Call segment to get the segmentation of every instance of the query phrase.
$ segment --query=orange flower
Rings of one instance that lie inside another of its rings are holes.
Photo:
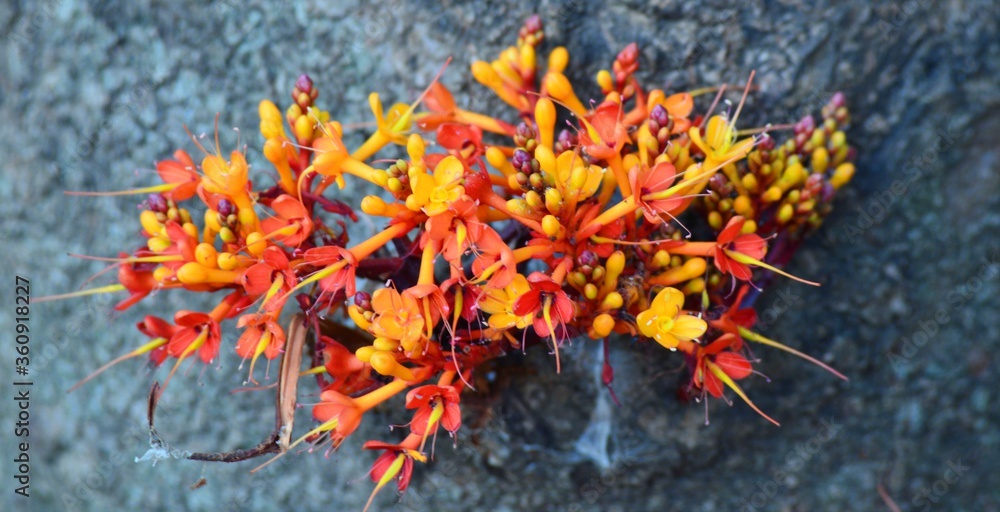
[[[374,314],[370,331],[376,336],[398,341],[405,346],[411,346],[417,343],[423,336],[424,319],[417,299],[409,294],[401,294],[393,288],[383,288],[374,292],[372,296],[372,306]]]
[[[277,321],[277,316],[274,312],[265,314],[244,314],[239,320],[237,326],[246,329],[237,341],[236,350],[237,354],[244,359],[251,358],[250,370],[251,378],[256,360],[260,355],[264,355],[268,360],[277,358],[285,344],[286,339],[284,331]]]

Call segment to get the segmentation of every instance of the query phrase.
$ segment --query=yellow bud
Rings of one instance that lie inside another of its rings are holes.
[[[596,266],[592,271],[590,277],[593,282],[598,282],[602,281],[602,280],[605,275],[605,268],[602,266]]]
[[[554,215],[558,215],[561,214],[563,201],[562,195],[558,189],[550,187],[545,192],[545,205],[547,210]]]
[[[544,202],[540,194],[533,190],[529,190],[525,195],[525,201],[529,207],[535,209],[539,208],[543,206]]]
[[[179,208],[178,211],[179,211],[180,221],[183,223],[190,223],[192,220],[190,213],[187,209]]]
[[[811,154],[811,165],[813,172],[820,173],[825,173],[829,163],[829,153],[825,147],[819,147]]]
[[[507,201],[506,206],[508,211],[515,215],[522,216],[526,216],[530,214],[530,208],[524,199],[511,199]]]
[[[217,260],[218,254],[214,246],[209,243],[200,243],[195,249],[195,260],[203,266],[211,268],[217,268],[218,264]]]
[[[155,236],[147,239],[147,246],[152,252],[157,253],[163,252],[171,246],[171,243],[169,239],[159,236]]]
[[[205,211],[204,220],[206,226],[214,232],[219,232],[223,227],[219,221],[219,216],[218,212],[214,210],[209,209]]]
[[[219,236],[222,241],[226,243],[235,243],[237,240],[237,238],[229,227],[223,226],[219,231]]]
[[[162,283],[168,280],[172,276],[173,272],[168,268],[161,265],[154,269],[153,276],[156,281]]]
[[[752,209],[752,204],[749,197],[741,195],[736,198],[733,203],[733,208],[736,213],[740,215],[747,216],[751,213]]]
[[[625,268],[626,258],[624,253],[620,250],[612,253],[608,258],[605,264],[605,266],[607,273],[606,280],[609,279],[615,281]]]
[[[851,180],[855,172],[855,167],[853,163],[848,162],[838,165],[830,179],[831,185],[836,189],[840,188]]]
[[[312,140],[314,120],[307,116],[300,116],[295,122],[294,129],[297,139],[301,141],[310,141]]]
[[[185,284],[200,284],[205,282],[210,278],[204,267],[197,263],[193,262],[188,262],[177,270],[176,276],[179,281]]]
[[[246,236],[247,249],[249,253],[256,257],[260,257],[267,247],[267,241],[263,239],[264,235],[259,232],[252,232]]]
[[[553,215],[546,215],[542,220],[542,227],[545,234],[551,238],[558,238],[562,227],[558,218]]]
[[[387,172],[380,169],[376,169],[371,175],[373,182],[377,185],[381,187],[386,188],[388,183],[389,176]]]
[[[140,223],[146,233],[151,236],[157,235],[161,229],[161,225],[156,216],[156,213],[150,210],[144,210],[140,215]]]
[[[363,311],[360,307],[355,304],[351,304],[347,309],[350,318],[362,329],[367,331],[371,326],[370,318],[371,311]]]
[[[399,341],[393,339],[382,337],[377,337],[373,342],[372,346],[377,350],[390,352],[396,350],[399,346]]]
[[[771,203],[779,201],[782,198],[783,192],[779,186],[773,185],[761,196],[761,200],[766,203]]]
[[[682,292],[686,295],[701,294],[705,289],[705,279],[699,277],[691,280],[683,287]]]
[[[536,102],[535,113],[535,120],[537,124],[540,138],[540,144],[551,148],[554,141],[554,128],[556,120],[556,113],[554,104],[549,98],[541,98]]]
[[[544,85],[547,92],[554,98],[561,100],[565,100],[575,95],[572,86],[566,76],[561,73],[553,72],[548,72],[544,78]]]
[[[780,208],[778,212],[777,218],[780,223],[786,223],[790,221],[794,213],[794,210],[791,204],[785,203]]]
[[[269,100],[264,99],[259,104],[259,116],[261,119],[260,128],[261,132],[265,139],[271,139],[283,135],[282,126],[282,116],[279,110],[275,104]]]
[[[217,254],[217,268],[224,270],[232,270],[236,268],[238,264],[238,260],[234,254],[227,252],[222,252]]]
[[[407,141],[407,153],[409,156],[411,161],[415,163],[420,161],[424,156],[426,149],[423,139],[419,134],[415,133],[410,135]]]
[[[182,228],[185,233],[191,237],[197,239],[198,235],[198,231],[196,226],[189,222],[182,225]]]
[[[355,355],[361,362],[367,363],[370,361],[371,357],[377,350],[372,346],[366,346],[356,349]]]
[[[742,186],[752,193],[757,192],[758,188],[758,181],[755,175],[751,173],[748,173],[741,178]]]
[[[570,189],[575,193],[579,193],[586,184],[589,170],[587,166],[578,166],[573,169],[570,176]]]
[[[602,70],[597,73],[596,80],[602,91],[602,93],[606,94],[613,90],[614,87],[612,75],[606,70]]]
[[[370,195],[363,198],[361,204],[361,209],[365,214],[379,216],[385,213],[387,209],[387,204],[381,197]],[[390,183],[393,179],[399,184],[399,180],[395,178],[390,178]]]
[[[587,277],[583,273],[578,271],[575,271],[568,274],[567,278],[571,284],[577,287],[582,287],[586,285],[587,281]]]
[[[403,190],[403,184],[398,178],[394,177],[389,177],[387,180],[386,187],[389,191],[393,193],[397,193]]]
[[[741,234],[750,234],[755,233],[757,229],[757,225],[756,221],[752,219],[747,219],[745,222],[741,230]]]
[[[369,362],[374,370],[383,375],[396,377],[408,381],[414,379],[412,372],[407,368],[399,364],[391,353],[376,350],[369,358]]]
[[[535,148],[534,156],[538,161],[541,170],[548,174],[554,174],[556,170],[556,158],[550,146],[540,145]]]
[[[569,54],[565,47],[560,46],[555,48],[550,52],[548,60],[548,69],[549,71],[562,73],[568,64]]]
[[[612,331],[616,322],[613,317],[607,313],[603,313],[594,318],[592,325],[595,339],[607,337]]]
[[[723,226],[723,222],[722,215],[717,211],[711,211],[708,216],[708,222],[711,228],[715,230],[721,230]]]
[[[584,296],[589,300],[593,300],[597,298],[598,292],[598,288],[592,283],[587,283],[584,287]]]
[[[835,149],[839,149],[846,146],[846,134],[842,131],[836,131],[831,135],[829,144],[831,148]]]
[[[237,217],[241,226],[248,231],[255,227],[258,221],[256,214],[252,208],[240,208],[237,213]]]
[[[504,169],[509,163],[509,161],[501,149],[495,146],[491,146],[486,149],[485,155],[488,163],[493,167],[499,170]]]
[[[490,64],[484,61],[479,60],[472,62],[471,71],[476,81],[487,87],[492,88],[500,87],[502,84],[502,80],[500,77]]]
[[[524,45],[520,47],[520,68],[523,70],[534,70],[537,66],[537,58],[534,46],[530,45]]]
[[[654,255],[652,261],[653,265],[659,268],[665,267],[669,265],[671,261],[671,255],[667,251],[663,250],[658,250]],[[714,213],[718,212],[711,212]]]
[[[602,302],[600,306],[601,310],[615,310],[621,308],[624,303],[622,296],[616,291],[612,291],[606,295]]]

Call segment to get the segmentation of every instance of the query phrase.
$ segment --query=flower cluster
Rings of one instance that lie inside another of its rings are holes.
[[[393,443],[370,441],[363,446],[380,453],[369,474],[379,490],[392,482],[405,491],[416,462],[426,462],[427,441],[443,430],[452,436],[461,428],[461,395],[482,363],[534,344],[548,346],[558,372],[570,340],[632,338],[683,353],[690,374],[683,391],[691,398],[721,397],[727,388],[757,410],[737,382],[754,373],[748,344],[756,343],[795,353],[843,377],[813,358],[754,332],[752,297],[785,264],[805,234],[819,227],[837,190],[851,179],[854,169],[843,129],[850,120],[843,96],[837,93],[823,110],[821,122],[807,116],[793,126],[740,131],[737,126],[752,76],[737,107],[715,112],[726,87],[676,93],[644,88],[636,77],[640,51],[632,43],[596,78],[601,96],[585,102],[565,74],[570,54],[560,46],[541,56],[544,31],[536,16],[525,23],[515,43],[491,62],[472,62],[472,76],[514,109],[502,119],[461,109],[447,88],[435,80],[417,102],[385,109],[378,93],[368,97],[377,129],[353,151],[343,143],[343,126],[317,105],[318,91],[307,75],[295,82],[291,105],[283,112],[270,100],[259,103],[263,153],[277,181],[264,189],[251,182],[244,152],[224,154],[216,141],[199,162],[182,149],[156,167],[163,184],[139,192],[150,193],[139,218],[145,245],[117,260],[119,285],[102,289],[129,293],[117,307],[124,310],[156,290],[180,288],[192,292],[222,292],[218,305],[208,312],[179,311],[169,320],[148,315],[137,326],[151,340],[118,360],[147,353],[156,365],[173,360],[173,371],[189,356],[212,362],[222,348],[221,327],[228,321],[241,331],[234,351],[249,362],[249,381],[259,377],[259,360],[280,358],[288,342],[281,315],[298,308],[314,332],[306,344],[315,364],[302,375],[315,375],[322,389],[311,414],[319,424],[297,441],[341,443],[357,429],[369,410],[399,394],[411,412],[408,437]],[[358,209],[381,229],[365,240],[349,239],[347,227],[360,214],[335,196],[363,181],[381,192],[363,198]],[[695,97],[709,93],[717,98],[703,114],[695,113]],[[696,223],[707,236],[697,241],[684,223]],[[780,144],[769,133],[789,129],[794,135]]]

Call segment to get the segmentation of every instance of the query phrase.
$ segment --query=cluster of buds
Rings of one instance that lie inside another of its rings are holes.
[[[248,380],[255,381],[254,361],[280,357],[287,347],[281,314],[297,307],[317,334],[306,341],[315,365],[301,374],[317,376],[321,398],[311,411],[318,425],[296,441],[339,445],[356,430],[368,410],[401,393],[412,416],[407,437],[392,443],[370,441],[364,447],[381,452],[370,474],[377,492],[392,481],[404,491],[416,462],[427,461],[426,442],[442,429],[452,436],[461,426],[460,396],[484,362],[534,344],[548,347],[560,372],[560,353],[573,340],[638,339],[683,354],[690,374],[683,390],[691,398],[721,397],[727,388],[764,416],[736,382],[754,373],[748,342],[792,352],[843,377],[813,358],[752,331],[755,317],[748,291],[781,270],[794,245],[828,213],[833,195],[855,172],[843,130],[849,119],[842,95],[833,96],[818,127],[811,116],[794,125],[794,135],[781,145],[761,130],[738,131],[736,126],[747,92],[734,112],[713,113],[724,87],[706,114],[694,114],[696,94],[644,89],[634,77],[640,63],[637,45],[628,45],[596,80],[603,96],[584,104],[564,73],[570,57],[565,47],[552,48],[543,67],[538,62],[545,31],[534,16],[494,62],[472,62],[472,76],[515,109],[516,124],[459,108],[447,88],[435,81],[414,105],[396,104],[386,112],[377,93],[368,97],[377,129],[353,152],[343,142],[343,127],[315,105],[318,90],[306,75],[296,81],[285,117],[266,99],[259,105],[265,156],[279,178],[271,188],[254,188],[243,152],[233,151],[226,159],[218,145],[198,163],[184,150],[156,166],[164,184],[152,187],[140,217],[144,246],[118,260],[120,284],[100,289],[130,293],[117,309],[125,309],[156,290],[178,288],[193,292],[227,292],[210,312],[179,311],[171,321],[147,316],[138,329],[152,340],[118,360],[149,353],[155,364],[196,354],[207,363],[218,357],[221,325],[231,319],[242,332],[234,350],[250,363]],[[365,181],[382,192],[362,198],[359,210],[382,228],[364,241],[350,240],[345,227],[358,213],[333,196],[351,180]],[[707,222],[715,237],[695,242],[683,222]],[[397,150],[385,169],[376,154]]]

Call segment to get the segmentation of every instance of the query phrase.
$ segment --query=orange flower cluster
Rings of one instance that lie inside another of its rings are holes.
[[[574,338],[606,341],[617,336],[653,342],[684,354],[690,370],[687,395],[721,397],[727,387],[756,409],[736,382],[754,373],[747,342],[768,345],[822,363],[751,331],[755,318],[748,290],[763,285],[784,264],[805,233],[818,227],[837,190],[852,177],[852,153],[842,131],[849,119],[842,95],[834,96],[818,124],[809,116],[794,126],[794,136],[781,145],[763,130],[739,131],[736,126],[747,92],[734,112],[714,113],[725,87],[688,93],[643,88],[638,81],[639,51],[632,43],[597,78],[601,96],[585,102],[565,74],[570,56],[564,47],[553,48],[541,66],[542,24],[533,17],[496,60],[472,62],[472,76],[512,107],[515,124],[460,108],[446,87],[435,81],[416,103],[384,109],[378,93],[368,98],[378,128],[353,152],[343,142],[343,126],[316,105],[318,91],[306,75],[297,80],[285,115],[269,100],[259,104],[264,155],[278,177],[276,185],[261,190],[249,181],[246,157],[238,150],[225,157],[218,145],[198,163],[183,149],[156,167],[164,183],[153,188],[140,219],[146,246],[120,258],[117,289],[130,294],[117,308],[125,309],[156,290],[179,288],[195,292],[226,292],[211,312],[177,311],[172,322],[147,316],[138,329],[152,340],[122,358],[148,353],[156,364],[195,355],[207,363],[218,357],[221,325],[231,318],[242,332],[234,350],[250,363],[250,380],[257,360],[279,358],[286,344],[281,313],[300,308],[317,335],[307,343],[316,365],[302,374],[319,376],[321,398],[311,411],[319,424],[299,440],[342,442],[356,430],[368,410],[402,392],[413,415],[408,436],[397,444],[370,441],[364,447],[381,452],[371,471],[376,491],[393,481],[404,491],[416,462],[426,462],[425,444],[442,429],[453,435],[461,426],[460,395],[482,363],[531,344],[547,344],[560,371],[560,354]],[[360,242],[347,237],[346,222],[357,220],[356,211],[333,196],[363,180],[383,192],[362,198],[359,211],[383,227]],[[717,233],[713,238],[695,242],[681,220],[701,223]],[[704,114],[695,114],[695,96],[717,91],[716,100]],[[339,322],[338,334],[321,328],[321,320]],[[395,146],[402,157],[380,165]]]

